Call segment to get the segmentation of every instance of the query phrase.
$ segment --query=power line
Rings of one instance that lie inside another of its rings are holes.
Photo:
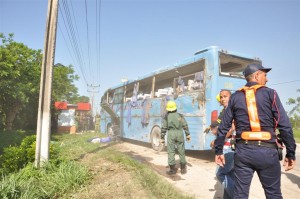
[[[80,51],[78,44],[76,35],[74,29],[72,21],[70,15],[67,2],[64,0],[62,0],[63,6],[65,12],[62,11],[60,5],[59,7],[59,11],[60,11],[62,15],[61,14],[65,27],[65,28],[67,31],[68,37],[70,41],[71,45],[78,63],[81,70],[82,76],[86,83],[86,76],[85,71],[82,67],[84,66],[82,59],[82,54]],[[66,25],[66,21],[65,18],[67,19],[67,23]],[[63,14],[64,12],[65,16]],[[69,25],[67,27],[67,24]]]
[[[300,80],[293,80],[291,81],[283,82],[272,84],[270,84],[270,86],[273,85],[277,85],[291,83],[296,82],[300,81]]]
[[[99,79],[101,78],[100,75],[101,77],[100,70],[101,72],[100,67],[100,58],[101,56],[100,51],[101,53],[100,48],[101,32],[101,0],[99,2],[99,7],[98,4],[98,0],[96,0],[96,46],[97,50],[96,48],[97,56],[96,54],[97,60],[97,69],[99,70],[96,70],[96,74],[99,74]],[[99,13],[98,11],[99,9]],[[100,81],[99,82],[100,84]]]
[[[87,37],[88,52],[89,69],[90,68],[91,70],[90,57],[90,46],[89,33],[88,18],[87,2],[86,0],[85,1],[85,7],[86,19],[86,23]],[[91,73],[92,75],[92,72],[90,69]]]

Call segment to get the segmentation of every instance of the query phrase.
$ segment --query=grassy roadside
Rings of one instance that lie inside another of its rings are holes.
[[[53,136],[62,144],[62,149],[69,158],[75,159],[89,168],[93,174],[93,178],[89,185],[75,192],[69,193],[65,195],[65,198],[112,198],[172,198],[176,199],[193,198],[184,195],[170,184],[164,179],[155,173],[152,169],[132,158],[113,149],[114,142],[107,144],[100,143],[95,144],[87,142],[88,139],[99,136],[99,134],[88,133],[90,134],[76,135],[59,135]]]
[[[26,199],[37,198],[78,198],[83,199],[104,198],[163,198],[191,198],[183,194],[154,172],[146,165],[144,165],[126,155],[119,152],[113,149],[114,142],[106,144],[98,143],[96,144],[86,141],[92,138],[106,135],[91,133],[73,135],[67,134],[55,134],[51,136],[51,143],[59,148],[60,160],[53,163],[51,160],[43,167],[37,170],[32,164],[29,164],[18,172],[9,174],[0,178],[0,198],[7,198],[11,199],[16,198]],[[16,133],[17,137],[25,135]],[[5,133],[4,136],[12,136]],[[0,133],[1,138],[4,135]],[[16,142],[22,139],[18,138]]]

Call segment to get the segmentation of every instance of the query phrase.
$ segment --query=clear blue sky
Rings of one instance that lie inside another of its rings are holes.
[[[82,78],[77,84],[80,94],[90,96],[87,90],[95,92],[95,103],[99,104],[100,98],[104,91],[110,87],[121,83],[122,78],[133,79],[151,72],[157,69],[180,61],[193,55],[196,51],[212,45],[216,45],[222,48],[252,55],[261,59],[264,66],[273,68],[268,75],[268,86],[277,90],[281,99],[287,110],[290,108],[284,104],[289,97],[295,98],[300,95],[296,91],[300,86],[300,0],[294,0],[100,0],[67,0],[60,0],[60,6],[58,23],[55,62],[74,66],[76,71]],[[0,32],[15,34],[15,40],[23,43],[34,49],[43,49],[48,0],[0,0]],[[79,62],[75,55],[70,42],[71,37],[66,28],[68,16],[72,19],[73,31],[83,65],[79,67]],[[101,85],[100,89],[87,87],[86,83],[94,85]],[[100,23],[96,3],[99,7],[101,1]],[[85,74],[83,79],[81,70]],[[66,15],[68,9],[70,15]],[[96,49],[100,46],[100,50]]]

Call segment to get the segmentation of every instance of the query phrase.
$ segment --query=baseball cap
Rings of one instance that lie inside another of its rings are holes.
[[[269,72],[272,68],[264,68],[262,65],[254,63],[252,64],[247,65],[247,66],[243,72],[243,75],[246,77],[250,75],[259,70],[265,72],[265,73]]]

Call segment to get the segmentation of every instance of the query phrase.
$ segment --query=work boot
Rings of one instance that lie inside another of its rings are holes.
[[[173,175],[176,174],[175,165],[169,165],[170,169],[171,170],[167,171],[168,176],[169,175]]]
[[[181,164],[181,174],[186,174],[187,173],[186,164],[184,163],[185,164]]]

